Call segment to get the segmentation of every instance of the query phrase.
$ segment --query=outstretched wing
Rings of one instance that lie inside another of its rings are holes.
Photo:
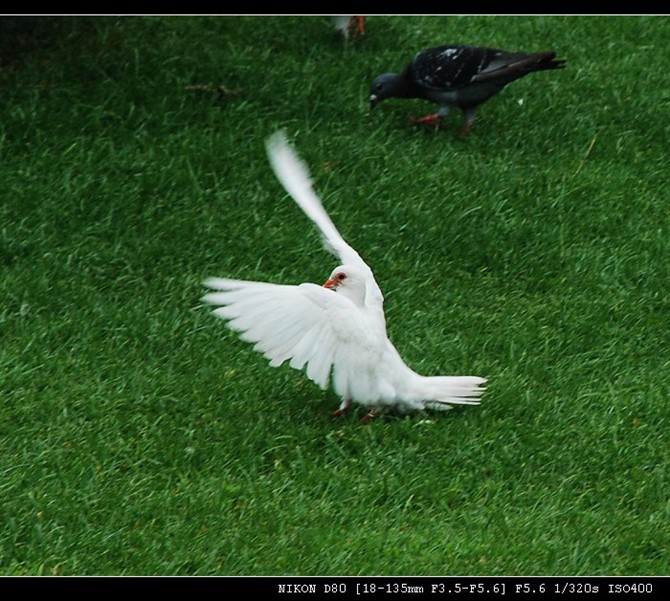
[[[207,303],[218,306],[213,313],[227,321],[230,328],[241,333],[240,337],[244,340],[255,344],[254,348],[270,360],[270,365],[276,367],[289,360],[291,368],[300,369],[306,368],[306,375],[323,389],[327,388],[332,367],[339,364],[339,369],[347,373],[354,371],[361,360],[361,353],[374,354],[374,346],[365,323],[348,299],[318,285],[306,283],[296,286],[217,278],[211,278],[205,281],[205,285],[217,291],[206,294],[202,300]]]
[[[364,273],[366,281],[366,302],[370,301],[380,307],[383,303],[383,295],[370,268],[359,255],[342,237],[323,207],[322,202],[313,190],[309,170],[302,160],[297,156],[287,140],[284,132],[280,130],[268,138],[266,142],[267,153],[272,167],[275,174],[286,190],[309,218],[313,221],[321,233],[325,248],[339,258],[342,264],[355,266]]]

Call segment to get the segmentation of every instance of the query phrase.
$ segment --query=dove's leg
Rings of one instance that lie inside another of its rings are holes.
[[[367,414],[363,416],[360,421],[364,424],[368,424],[378,415],[382,412],[382,408],[380,407],[373,407]]]
[[[353,38],[355,42],[360,35],[365,34],[365,17],[356,15],[352,17],[347,29],[354,29]]]
[[[351,399],[343,399],[341,405],[337,410],[332,413],[332,417],[338,417],[344,414],[349,411],[352,405]]]
[[[458,137],[463,138],[467,136],[470,131],[475,120],[475,108],[469,108],[463,109],[464,119],[463,124],[458,133]]]

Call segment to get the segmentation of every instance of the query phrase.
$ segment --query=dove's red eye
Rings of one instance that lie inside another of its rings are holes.
[[[338,276],[336,276],[339,281],[343,281],[347,277],[345,273],[341,272],[336,275]]]

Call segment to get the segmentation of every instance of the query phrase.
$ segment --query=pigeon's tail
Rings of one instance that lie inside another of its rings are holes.
[[[562,59],[556,59],[556,54],[552,51],[547,51],[534,54],[528,57],[529,63],[526,69],[528,72],[564,68],[566,61]]]
[[[452,404],[465,404],[472,405],[480,403],[480,399],[485,390],[482,386],[487,380],[476,376],[433,376],[431,377],[422,377],[422,381],[424,404],[426,408],[435,409],[450,409]]]
[[[557,59],[554,51],[548,51],[530,54],[524,53],[509,53],[501,51],[499,56],[485,69],[472,78],[472,83],[482,83],[491,82],[496,84],[496,91],[511,82],[524,76],[537,71],[558,69],[565,67],[565,60]]]

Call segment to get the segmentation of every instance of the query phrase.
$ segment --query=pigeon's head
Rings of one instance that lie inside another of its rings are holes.
[[[381,101],[388,98],[397,96],[401,93],[400,86],[400,79],[397,73],[386,73],[381,75],[380,75],[372,81],[370,88],[370,101],[371,109],[376,107]]]
[[[366,285],[364,274],[354,266],[341,265],[334,269],[327,281],[322,286],[345,295],[357,304],[364,304]]]

